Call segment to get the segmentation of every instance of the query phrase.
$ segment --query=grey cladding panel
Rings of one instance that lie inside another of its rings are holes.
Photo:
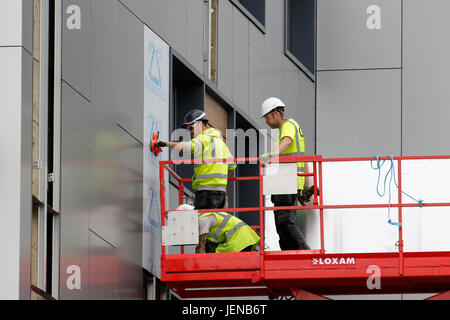
[[[142,23],[123,6],[119,5],[118,10],[117,53],[117,60],[118,58],[117,69],[118,77],[116,94],[118,107],[120,114],[118,122],[138,139],[142,142],[143,136],[143,123],[142,119],[143,111],[143,87],[144,71],[143,67],[144,55],[143,39],[144,35],[144,27]]]
[[[31,53],[33,52],[33,13],[34,9],[33,0],[22,0],[22,9],[23,13],[22,28],[22,44],[27,51]]]
[[[187,16],[187,7],[192,0],[176,0],[152,1],[144,0],[144,20],[151,29],[155,32],[165,41],[176,50],[184,56],[186,56],[187,50],[188,33]]]
[[[89,233],[89,299],[102,300],[110,300],[117,299],[118,285],[120,282],[120,274],[121,276],[119,261],[117,257],[117,249],[106,242],[96,234],[91,231]]]
[[[117,51],[117,40],[116,29],[117,21],[111,17],[117,17],[117,9],[118,5],[116,1],[104,0],[100,0],[92,2],[92,14],[93,18],[92,25],[92,70],[91,74],[92,82],[92,101],[94,114],[93,121],[97,124],[93,129],[101,128],[106,123],[112,123],[114,124],[118,122],[118,118],[114,111],[117,107],[116,97],[117,91],[115,87],[116,83]]]
[[[31,228],[32,198],[32,151],[33,123],[32,119],[33,107],[33,58],[26,50],[22,50],[22,105],[21,128],[21,163],[20,184],[21,188],[20,197],[20,267],[20,299],[28,299],[30,296],[30,271],[31,263],[30,259],[31,255],[31,245],[32,241],[30,232]],[[1,146],[6,149],[4,145]]]
[[[117,247],[123,246],[130,236],[139,237],[136,233],[142,221],[136,216],[143,211],[140,199],[142,195],[142,185],[138,182],[142,169],[142,145],[119,127],[114,126],[110,128],[105,128],[102,132],[98,131],[93,144],[93,163],[98,164],[93,167],[91,173],[92,187],[91,191],[92,199],[92,208],[90,216],[90,228],[110,243]],[[128,252],[131,254],[138,251],[139,243],[134,243],[135,251]],[[124,233],[124,229],[129,230]]]
[[[233,7],[229,1],[218,1],[218,30],[220,30],[218,33],[218,69],[217,73],[219,89],[230,98],[233,96],[233,73],[231,67],[233,63]]]
[[[201,1],[188,1],[187,6],[186,15],[187,13],[187,30],[186,57],[189,62],[201,73],[203,73],[203,62],[204,40],[204,22],[205,2]]]
[[[62,15],[62,78],[84,96],[90,99],[90,81],[91,59],[91,36],[92,32],[91,25],[91,0],[79,0],[75,1],[63,0]],[[79,27],[76,22],[77,17],[82,18]],[[73,6],[78,6],[81,11],[72,10]]]
[[[282,98],[283,96],[284,76],[283,72],[284,46],[283,38],[284,32],[284,1],[266,1],[266,32],[264,44],[264,70],[263,74],[264,78],[264,82],[263,86],[264,90],[264,97],[276,96]]]
[[[233,83],[233,102],[248,113],[248,108],[249,74],[249,23],[246,17],[237,9],[233,7]]]
[[[264,70],[263,74],[264,78],[264,82],[263,86],[264,90],[264,98],[273,96],[283,98],[284,75],[283,71],[284,47],[283,43],[284,25],[283,21],[284,13],[283,1],[266,1],[266,33],[264,41]]]
[[[290,62],[292,61],[285,59],[284,84],[284,92],[282,100],[288,107],[287,110],[287,116],[290,118],[294,118],[300,125],[305,138],[306,150],[306,154],[315,154],[315,87],[314,83],[301,72],[299,72],[297,67]]]
[[[439,0],[428,2],[417,0],[410,0],[404,2],[404,53],[403,92],[404,111],[403,122],[403,155],[426,155],[449,154],[450,146],[450,92],[449,88],[450,78],[450,44],[448,40],[450,37],[449,2],[445,0]]]
[[[348,71],[318,72],[317,111],[317,153],[326,156],[350,157],[354,156],[395,155],[400,155],[400,136],[401,116],[400,97],[401,77],[400,70],[374,70],[370,71]]]
[[[144,1],[149,1],[147,0],[119,0],[123,5],[131,11],[138,17],[141,19],[143,19],[143,13]]]
[[[318,27],[317,31],[318,35],[317,43],[318,49],[318,70],[354,69],[397,67],[401,66],[401,0],[344,0],[340,1],[328,0],[318,0]],[[369,30],[367,20],[371,18],[373,10],[367,13],[368,8],[373,5],[377,5],[380,9],[381,29]]]
[[[249,24],[249,54],[251,58],[249,60],[249,114],[253,119],[259,123],[262,129],[266,123],[260,118],[260,107],[265,98],[263,89],[264,47],[264,37],[259,30],[253,24]]]
[[[90,189],[89,169],[90,157],[89,145],[90,141],[90,106],[88,102],[65,83],[62,84],[62,120],[61,125],[62,129],[61,146],[61,262],[60,267],[61,299],[88,299],[88,241]],[[81,290],[69,290],[65,284],[67,279],[73,272],[66,274],[67,267],[77,265],[81,271]]]

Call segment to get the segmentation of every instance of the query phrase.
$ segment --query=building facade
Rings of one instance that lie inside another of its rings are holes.
[[[227,129],[257,130],[266,126],[260,115],[260,105],[269,96],[279,97],[288,105],[287,114],[299,122],[305,136],[307,154],[320,154],[325,156],[424,155],[448,154],[450,129],[446,123],[450,112],[448,35],[450,28],[446,13],[450,6],[445,0],[422,1],[418,0],[306,0],[301,2],[292,0],[167,0],[0,0],[0,79],[1,147],[7,151],[2,158],[0,192],[2,207],[0,218],[0,251],[5,258],[1,263],[0,298],[29,299],[31,284],[57,299],[124,299],[161,298],[163,286],[144,261],[148,247],[142,242],[145,225],[143,172],[145,151],[148,146],[143,118],[145,99],[145,32],[151,32],[169,47],[168,100],[168,135],[181,125],[184,114],[192,108],[204,109],[215,127],[223,132]],[[246,191],[258,187],[252,182],[229,185],[229,206],[248,207],[259,202]],[[239,175],[254,174],[256,167],[243,164],[238,170]],[[180,169],[179,173],[188,177],[191,168]],[[169,208],[174,209],[177,200],[169,199]],[[240,214],[245,221],[252,222],[252,217]]]

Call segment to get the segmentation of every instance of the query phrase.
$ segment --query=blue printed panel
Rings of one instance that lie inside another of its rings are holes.
[[[144,154],[143,217],[143,267],[156,276],[160,278],[161,232],[161,210],[166,206],[161,204],[159,168],[159,162],[162,160],[168,160],[168,151],[165,150],[157,156],[151,152],[150,146],[150,142],[154,133],[158,133],[161,140],[168,141],[169,131],[169,46],[148,28],[145,26],[144,45],[144,132]],[[166,186],[166,201],[168,198],[168,189]],[[168,181],[167,173],[164,180]]]

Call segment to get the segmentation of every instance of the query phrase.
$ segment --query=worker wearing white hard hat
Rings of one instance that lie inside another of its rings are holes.
[[[285,115],[286,105],[278,98],[274,97],[270,97],[263,102],[261,108],[261,117],[265,119],[267,125],[273,129],[278,129],[278,137],[275,146],[275,150],[260,157],[261,161],[268,161],[271,157],[282,156],[301,156],[305,155],[305,143],[302,131],[298,123],[293,119],[287,119]],[[310,249],[306,242],[302,233],[296,224],[296,210],[277,210],[274,212],[276,229],[279,236],[279,242],[281,250],[301,250]],[[272,195],[271,200],[275,206],[296,206],[305,184],[305,178],[297,176],[297,185],[298,193],[286,195]],[[297,172],[301,173],[305,172],[305,164],[299,162],[297,165]]]
[[[238,218],[228,213],[222,212],[210,212],[208,213],[199,213],[199,243],[196,248],[196,253],[219,252],[233,252],[252,251],[257,250],[260,242],[260,237],[244,222]],[[193,206],[185,204],[178,206],[177,210],[189,211],[194,210]]]

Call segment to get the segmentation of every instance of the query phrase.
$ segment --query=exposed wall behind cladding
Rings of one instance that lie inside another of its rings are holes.
[[[143,44],[144,24],[122,2],[107,0],[81,0],[76,3],[80,5],[84,19],[80,31],[87,32],[86,36],[65,29],[65,18],[63,21],[63,48],[62,52],[63,70],[62,113],[62,184],[61,267],[61,299],[89,298],[94,299],[138,299],[142,297],[142,185],[141,180],[142,172]],[[81,266],[82,276],[82,290],[67,290],[65,285],[67,278],[66,267],[73,264]],[[89,69],[78,70],[81,61],[79,55],[89,62]],[[74,3],[66,1],[63,7],[63,17],[67,5]]]
[[[238,107],[246,113],[262,128],[268,128],[264,121],[260,118],[260,107],[265,98],[272,96],[276,96],[283,100],[289,107],[287,115],[297,120],[300,124],[306,139],[306,151],[310,154],[315,153],[315,84],[294,64],[284,55],[284,1],[266,1],[266,17],[265,34],[259,29],[237,8],[229,1],[219,1],[218,38],[218,88]]]
[[[426,155],[449,154],[450,146],[450,92],[449,88],[450,78],[450,44],[448,40],[450,36],[450,22],[448,15],[450,8],[450,1],[442,0],[427,1],[413,0],[404,1],[404,24],[403,47],[404,51],[403,58],[404,67],[403,76],[403,155]]]

